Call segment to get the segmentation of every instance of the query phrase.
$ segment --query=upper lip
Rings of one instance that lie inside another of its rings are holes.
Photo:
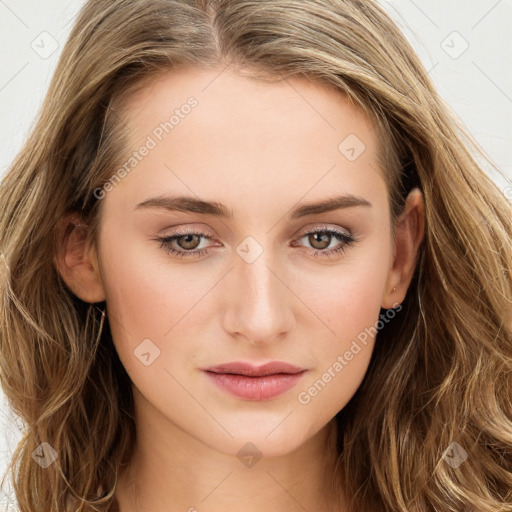
[[[255,366],[249,363],[241,362],[232,362],[206,368],[204,368],[204,371],[219,373],[236,374],[248,376],[263,376],[283,373],[288,374],[296,374],[304,371],[305,369],[285,362],[275,361],[259,366]]]

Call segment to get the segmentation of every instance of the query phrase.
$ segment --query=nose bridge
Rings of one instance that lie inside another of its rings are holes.
[[[237,248],[238,255],[235,259],[234,267],[229,284],[228,321],[226,328],[232,332],[241,334],[254,343],[264,343],[272,340],[291,327],[293,315],[289,306],[290,292],[282,281],[286,280],[279,276],[279,271],[276,267],[271,248],[267,247],[248,236]]]

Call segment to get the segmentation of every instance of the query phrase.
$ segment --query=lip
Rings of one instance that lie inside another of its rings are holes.
[[[284,362],[278,361],[274,361],[258,366],[248,363],[239,361],[237,362],[232,362],[206,368],[203,370],[218,373],[231,374],[246,375],[244,376],[258,377],[276,374],[298,374],[306,369]]]
[[[249,363],[241,362],[232,362],[202,369],[210,380],[223,390],[235,396],[249,400],[266,400],[282,394],[294,387],[300,381],[307,370],[288,363],[276,361],[259,366],[255,366]]]

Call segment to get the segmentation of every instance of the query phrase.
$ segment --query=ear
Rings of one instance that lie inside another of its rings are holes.
[[[422,193],[419,188],[414,188],[408,195],[404,211],[396,222],[395,233],[395,243],[392,267],[389,272],[381,307],[389,310],[404,300],[415,270],[419,255],[419,248],[424,235],[424,206]]]
[[[56,253],[54,257],[54,262],[60,275],[67,285],[75,295],[84,301],[90,303],[102,302],[106,298],[103,284],[100,273],[95,246],[88,238],[88,226],[82,222],[78,213],[71,213],[62,218],[56,229]]]

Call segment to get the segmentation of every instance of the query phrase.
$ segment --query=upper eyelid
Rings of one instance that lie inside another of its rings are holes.
[[[316,224],[310,227],[303,228],[296,231],[294,236],[304,236],[304,235],[314,231],[338,231],[350,236],[354,235],[351,229],[344,227],[325,224],[319,223],[321,224]],[[215,238],[215,235],[211,234],[209,230],[207,229],[192,227],[188,227],[184,228],[179,226],[174,228],[174,232],[162,235],[162,237],[166,238],[174,236],[178,236],[181,234],[200,234],[211,239]],[[172,229],[171,227],[166,229]]]

